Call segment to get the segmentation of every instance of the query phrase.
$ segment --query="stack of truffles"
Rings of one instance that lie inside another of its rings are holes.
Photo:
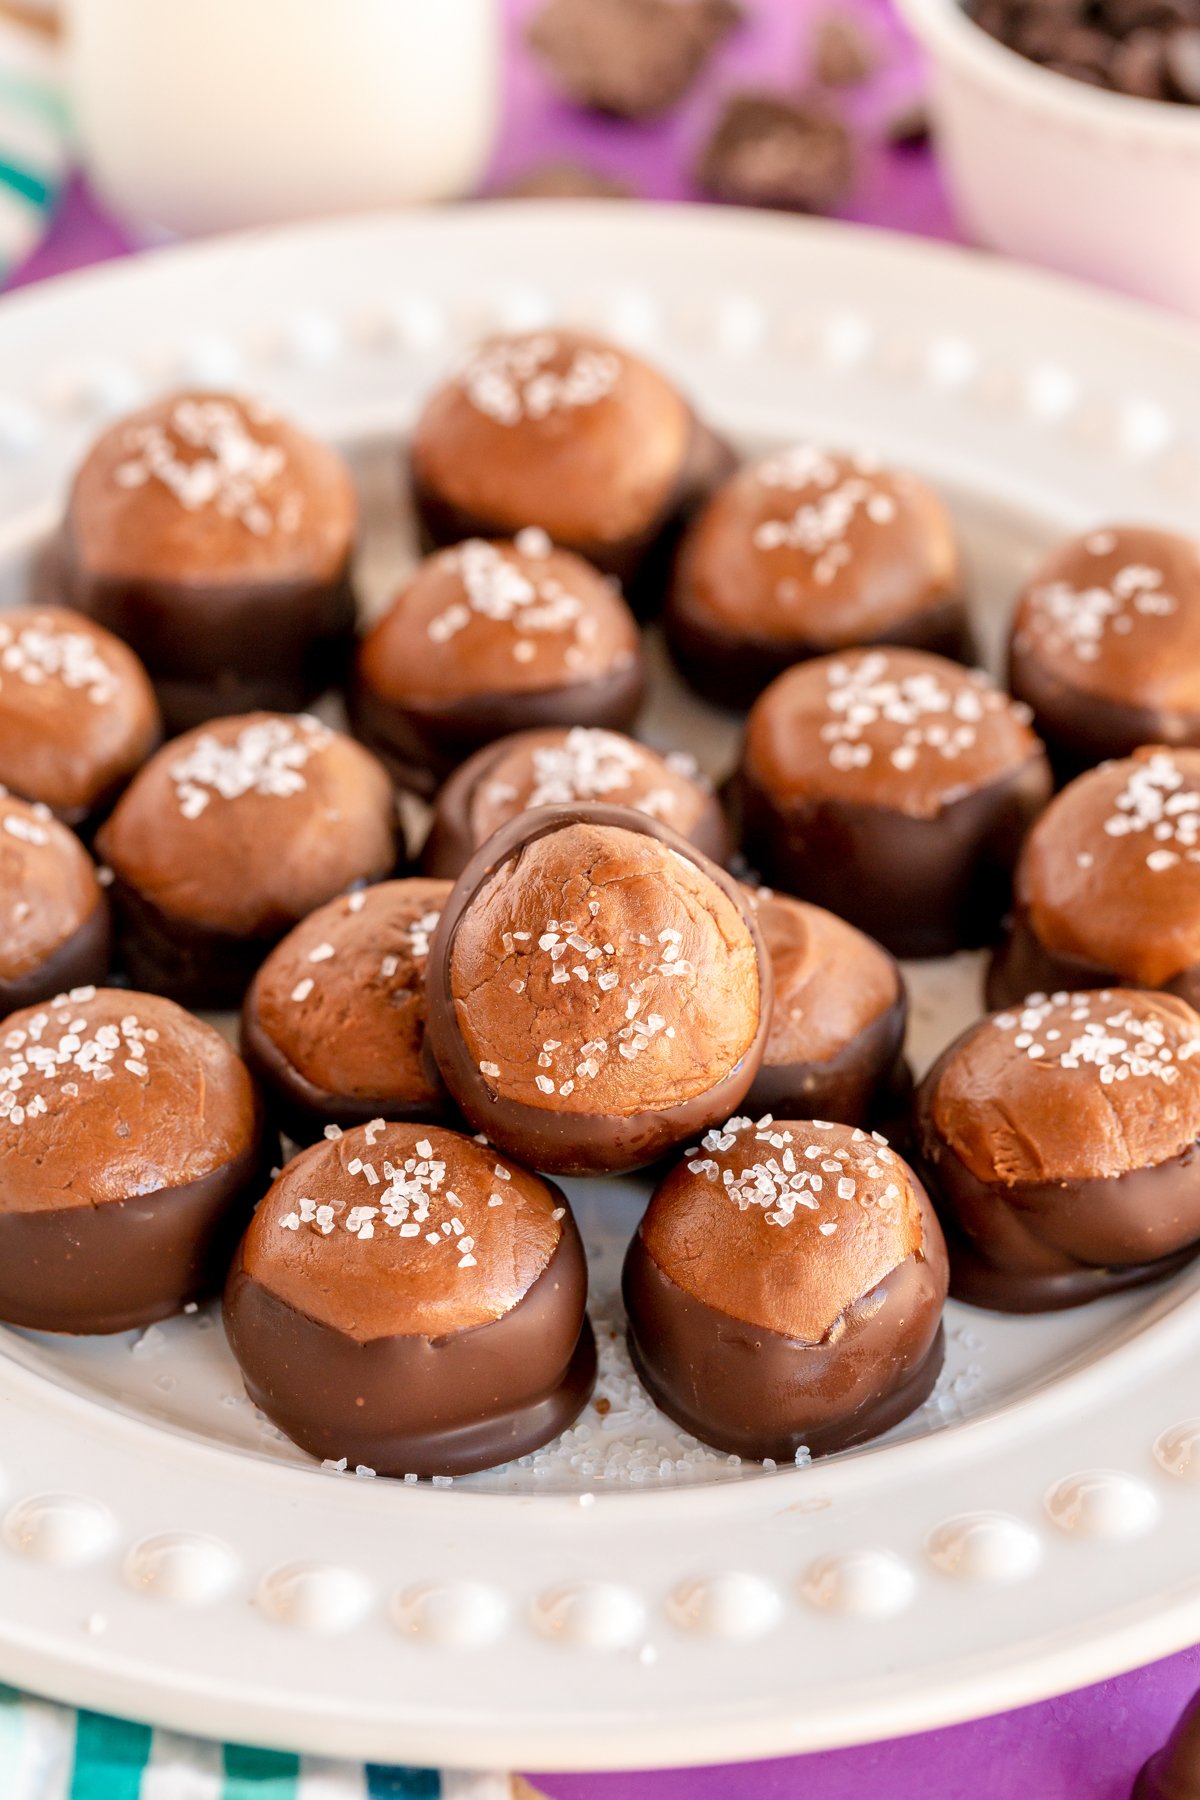
[[[925,481],[852,446],[785,444],[747,464],[664,375],[620,347],[564,328],[484,342],[431,394],[403,456],[426,553],[384,612],[360,631],[354,594],[356,488],[341,458],[260,403],[225,393],[175,394],[110,427],[84,460],[26,606],[0,618],[0,1319],[47,1332],[126,1332],[222,1292],[227,1335],[255,1405],[313,1456],[394,1475],[453,1477],[532,1453],[574,1422],[596,1381],[586,1254],[560,1179],[649,1173],[622,1283],[633,1367],[657,1406],[701,1442],[746,1459],[803,1460],[883,1433],[927,1399],[941,1370],[945,1297],[1016,1313],[1065,1306],[1176,1271],[1200,1241],[1200,548],[1157,529],[1102,524],[1053,553],[1016,602],[1007,689],[974,668],[970,594],[950,514]],[[989,1007],[915,1087],[905,1056],[905,959],[986,948]],[[681,746],[634,737],[659,629],[682,676],[704,700],[747,711],[739,763],[716,792]],[[190,1009],[240,1008],[240,1053]]]

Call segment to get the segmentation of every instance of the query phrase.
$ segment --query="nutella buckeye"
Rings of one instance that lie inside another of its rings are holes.
[[[928,1397],[943,1362],[942,1312],[948,1281],[946,1251],[939,1225],[919,1180],[882,1137],[827,1122],[737,1118],[708,1133],[658,1185],[626,1256],[623,1287],[634,1366],[658,1406],[687,1430],[714,1446],[741,1456],[791,1462],[802,1448],[817,1456],[863,1442],[897,1424]]]
[[[434,393],[417,423],[411,454],[412,487],[419,519],[431,544],[451,544],[471,536],[508,537],[526,526],[539,526],[555,541],[628,584],[635,583],[657,607],[659,567],[683,517],[726,475],[733,459],[725,445],[700,421],[670,380],[639,358],[605,340],[573,330],[557,329],[490,338],[471,352],[450,379]]]
[[[945,1051],[920,1086],[917,1111],[920,1163],[951,1244],[952,1293],[968,1302],[1005,1311],[1032,1312],[1070,1306],[1171,1273],[1200,1249],[1200,1189],[1195,1176],[1200,1130],[1200,1016],[1174,995],[1101,989],[1034,996],[973,1026]]]
[[[845,454],[804,443],[768,455],[740,470],[718,490],[686,533],[680,549],[666,617],[667,638],[683,674],[703,695],[727,706],[747,706],[782,670],[803,659],[852,646],[895,643],[968,661],[974,648],[965,604],[965,577],[951,519],[937,495],[915,475],[883,468],[873,456]]]
[[[1019,598],[1010,641],[1010,688],[1028,704],[1060,778],[1068,779],[1104,759],[1127,756],[1144,743],[1200,746],[1200,542],[1168,532],[1144,527],[1117,526],[1092,531],[1061,546],[1042,564]]]
[[[349,572],[359,510],[349,473],[339,456],[258,401],[230,394],[183,391],[166,397],[107,428],[75,476],[63,524],[45,573],[57,597],[108,627],[137,650],[155,682],[168,730],[180,731],[214,716],[257,709],[297,710],[333,683],[352,636],[355,610]]]
[[[379,1119],[311,1147],[289,1163],[259,1206],[233,1261],[223,1303],[228,1337],[253,1402],[303,1449],[338,1466],[393,1476],[458,1476],[533,1452],[572,1423],[592,1392],[597,1360],[586,1311],[587,1275],[583,1247],[561,1190],[484,1145],[447,1130]]]
[[[646,1164],[725,1114],[730,1096],[744,1097],[760,1065],[770,1017],[771,972],[744,889],[666,826],[629,810],[596,806],[539,811],[502,828],[469,863],[449,898],[433,942],[427,978],[429,1041],[447,1086],[467,1118],[511,1155],[556,1173],[622,1171]]]
[[[1200,748],[1169,749],[1146,745],[1128,759],[1109,763],[1074,780],[1056,797],[1030,833],[1016,868],[1014,911],[1008,935],[993,957],[987,980],[987,1004],[993,1007],[1012,1005],[1031,992],[1116,986],[1169,990],[1200,1007]]]
[[[241,1048],[250,1067],[262,1082],[274,1117],[288,1136],[298,1143],[311,1142],[330,1124],[364,1122],[377,1116],[428,1121],[444,1118],[451,1106],[432,1059],[425,1053],[425,974],[430,942],[451,885],[448,881],[413,879],[380,883],[339,898],[309,914],[265,959],[248,991],[242,1013]]]
[[[108,973],[111,947],[110,911],[94,867],[81,842],[44,807],[15,799],[0,790],[0,1017],[70,988],[102,981]]]
[[[123,954],[132,977],[141,986],[208,1007],[239,1004],[248,981],[266,953],[299,919],[341,892],[392,874],[398,856],[395,797],[385,769],[362,746],[309,715],[255,714],[221,719],[166,744],[137,776],[100,832],[96,846],[112,870]]]
[[[514,734],[477,752],[449,778],[437,795],[431,829],[421,861],[428,874],[456,878],[474,853],[496,830],[523,812],[546,806],[568,806],[580,803],[616,804],[661,820],[719,864],[727,861],[731,850],[725,812],[699,773],[695,760],[681,751],[662,755],[622,734],[587,727],[553,727]]]
[[[159,710],[148,676],[134,653],[111,633],[67,608],[47,607],[11,609],[0,615],[0,782],[12,793],[46,805],[65,823],[79,829],[95,823],[158,744],[161,734]]]
[[[838,913],[901,957],[937,956],[985,943],[992,937],[1007,906],[1012,868],[1025,832],[1050,795],[1050,774],[1042,746],[1028,725],[1028,714],[982,674],[924,652],[903,649],[857,650],[795,666],[773,682],[750,712],[734,791],[747,858],[767,882]]]
[[[0,1026],[0,1318],[13,1325],[57,1333],[112,1333],[150,1324],[219,1288],[267,1159],[258,1100],[248,1070],[216,1031],[165,999],[132,991],[80,987],[40,1007],[15,1012]]]
[[[555,548],[541,529],[526,529],[509,544],[472,539],[429,557],[360,645],[351,704],[358,734],[386,759],[401,784],[429,795],[444,776],[475,750],[522,727],[581,725],[620,728],[630,726],[641,706],[644,678],[639,634],[631,612],[610,582],[572,553]]]
[[[745,1102],[748,1112],[790,1117],[811,1113],[852,1127],[882,1120],[888,1112],[911,1101],[911,1080],[903,1055],[907,1015],[907,992],[895,960],[874,941],[827,910],[764,888],[747,890],[772,969],[774,994],[764,1058]]]

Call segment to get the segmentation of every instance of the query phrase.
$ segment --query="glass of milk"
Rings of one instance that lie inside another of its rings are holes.
[[[360,209],[462,196],[476,188],[494,140],[499,88],[498,0],[69,0],[65,6],[68,64],[78,139],[91,179],[109,204],[143,223],[174,233],[198,233]]]

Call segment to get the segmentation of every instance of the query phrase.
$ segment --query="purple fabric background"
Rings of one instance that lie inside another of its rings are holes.
[[[1200,1647],[1124,1677],[1021,1711],[895,1742],[751,1765],[634,1775],[535,1775],[533,1779],[555,1800],[858,1800],[864,1791],[886,1800],[1126,1800],[1136,1770],[1163,1738],[1200,1679]],[[557,101],[520,45],[520,26],[538,0],[505,0],[509,31],[504,122],[488,185],[493,187],[551,157],[575,157],[623,178],[646,198],[685,199],[695,194],[688,174],[720,94],[755,82],[797,91],[804,83],[808,27],[827,0],[745,0],[749,17],[699,87],[672,119],[643,128],[584,117]],[[885,0],[835,0],[854,7],[887,56],[870,85],[842,101],[863,142],[858,183],[846,217],[946,239],[957,235],[932,153],[881,149],[881,128],[891,112],[920,91],[920,68]],[[12,284],[19,285],[135,249],[134,236],[104,214],[81,181],[68,187],[51,232]],[[805,1670],[797,1666],[793,1679],[802,1689]]]

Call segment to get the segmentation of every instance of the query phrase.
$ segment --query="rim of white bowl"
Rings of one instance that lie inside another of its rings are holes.
[[[906,23],[927,50],[995,90],[1005,90],[1015,105],[1056,116],[1078,128],[1090,128],[1099,135],[1137,138],[1144,145],[1150,143],[1200,150],[1200,106],[1172,103],[1100,89],[1045,68],[1002,44],[969,17],[959,0],[897,0]]]

